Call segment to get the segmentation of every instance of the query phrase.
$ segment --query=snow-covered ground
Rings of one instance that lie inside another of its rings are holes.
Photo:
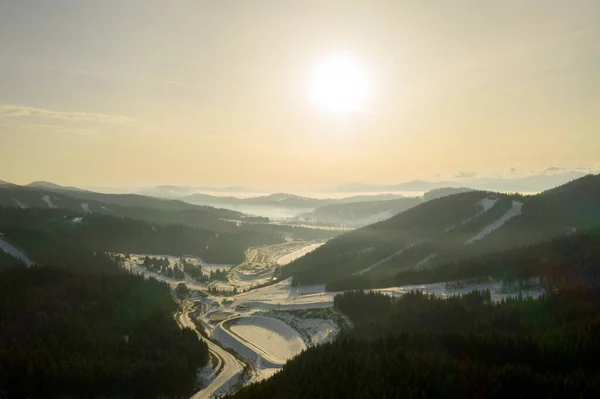
[[[55,209],[57,208],[55,204],[51,201],[53,200],[48,195],[44,195],[42,198],[43,200],[47,205],[50,209]]]
[[[168,277],[158,273],[150,271],[141,265],[145,256],[168,259],[171,266],[177,264],[182,257],[166,255],[158,255],[132,254],[128,258],[125,258],[122,266],[126,269],[131,271],[136,274],[140,274],[148,277],[151,276],[159,280],[164,281],[173,287],[184,281],[190,290],[204,291],[208,289],[209,284],[205,283],[200,283],[186,274],[184,280],[180,280]],[[197,257],[185,257],[184,255],[183,259],[197,265],[201,265],[202,269],[205,274],[212,269],[223,269],[227,270],[233,266],[231,265],[221,265],[207,264]]]
[[[286,265],[299,258],[313,251],[324,244],[326,242],[320,242],[318,243],[310,244],[300,248],[297,250],[286,254],[275,259],[278,265]]]
[[[18,207],[22,209],[28,209],[29,207],[24,203],[18,200],[13,198],[13,200]]]
[[[307,347],[312,347],[323,343],[330,342],[336,337],[340,330],[340,327],[332,319],[331,315],[313,314],[314,310],[301,310],[299,311],[271,311],[266,313],[266,315],[280,319],[300,333]],[[318,310],[317,312],[337,313],[332,309]],[[336,314],[340,318],[344,316]]]
[[[32,266],[34,263],[26,254],[11,244],[1,238],[0,239],[0,250],[20,260],[25,263],[28,267]]]
[[[518,201],[513,200],[511,208],[506,212],[498,219],[490,224],[486,226],[477,234],[466,241],[465,244],[469,244],[473,242],[481,239],[495,230],[501,227],[505,223],[509,220],[521,214],[522,210],[523,203]]]
[[[498,198],[492,198],[486,197],[476,203],[483,208],[478,213],[476,216],[478,216],[488,211],[495,205],[498,200]]]
[[[329,307],[333,305],[333,294],[325,292],[325,285],[319,285],[295,287],[291,287],[291,277],[275,284],[237,295],[232,298],[234,305],[245,305],[254,309],[267,310],[285,310]]]
[[[219,324],[212,332],[213,336],[225,345],[235,350],[243,356],[257,368],[275,368],[282,367],[285,362],[299,353],[307,347],[298,332],[280,320],[275,318],[260,316],[245,316],[232,318]]]
[[[248,289],[254,286],[271,282],[275,276],[275,272],[278,266],[283,266],[313,250],[324,244],[324,242],[294,241],[290,241],[280,244],[263,246],[251,248],[246,251],[246,258],[244,262],[234,267],[229,275],[229,283],[239,289]]]
[[[466,294],[476,290],[484,290],[489,289],[491,295],[492,301],[497,302],[512,297],[516,297],[520,295],[527,297],[538,298],[544,291],[540,288],[530,288],[521,290],[507,291],[503,282],[489,280],[485,282],[461,285],[445,283],[439,283],[419,285],[411,285],[372,290],[374,291],[393,296],[401,296],[412,291],[420,291],[429,294],[433,294],[442,298],[447,297]]]
[[[461,224],[463,226],[484,213],[488,211],[495,205],[499,198],[493,198],[487,197],[482,199],[476,203],[479,209],[477,213],[471,217],[468,218],[462,221]],[[456,225],[452,225],[445,229],[444,232],[448,232],[454,230],[456,227]]]
[[[329,307],[333,305],[334,296],[341,292],[325,292],[325,285],[316,285],[300,287],[291,287],[291,279],[286,279],[276,284],[237,295],[232,298],[234,305],[246,305],[253,309],[272,310],[307,309]],[[504,286],[502,282],[493,281],[480,284],[468,285],[458,288],[446,283],[427,284],[393,287],[373,290],[384,294],[399,295],[415,290],[438,295],[443,297],[466,293],[475,290],[490,289],[493,297],[499,299],[518,295],[520,292],[504,292]],[[524,296],[538,297],[541,293],[541,289],[521,291]]]

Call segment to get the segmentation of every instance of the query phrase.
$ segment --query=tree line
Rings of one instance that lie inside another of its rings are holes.
[[[172,316],[177,307],[171,296],[169,286],[159,281],[129,274],[83,273],[36,266],[29,269],[16,268],[0,272],[0,396],[8,398],[43,397],[118,397],[147,398],[163,396],[174,398],[190,394],[195,389],[196,371],[208,361],[208,349],[191,330],[179,328]]]

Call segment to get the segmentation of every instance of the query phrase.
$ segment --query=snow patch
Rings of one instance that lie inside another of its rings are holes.
[[[42,198],[43,200],[47,205],[50,209],[57,209],[57,207],[52,201],[50,197],[51,196],[45,195]]]
[[[28,267],[32,266],[34,263],[28,256],[11,244],[1,238],[0,239],[0,250],[1,250],[25,263]]]
[[[477,202],[476,204],[483,209],[478,211],[475,215],[464,220],[461,223],[463,226],[478,217],[492,208],[498,200],[498,198],[492,198],[486,197]],[[444,231],[447,232],[452,230],[457,226],[450,226]]]
[[[382,264],[387,262],[393,258],[400,255],[402,253],[408,249],[423,242],[425,240],[420,240],[412,244],[410,244],[398,251],[392,254],[387,257],[380,260],[372,264],[366,268],[352,274],[355,275],[360,275],[365,273]]]
[[[511,208],[506,212],[498,219],[490,224],[486,226],[477,234],[465,242],[465,244],[470,244],[475,241],[480,240],[495,230],[501,227],[505,223],[509,220],[521,214],[522,210],[523,203],[518,201],[513,200]]]
[[[324,242],[320,242],[322,243],[317,243],[308,245],[297,250],[284,255],[276,259],[276,263],[279,265],[286,265],[299,258],[313,251],[324,244]]]
[[[483,209],[482,211],[478,212],[478,216],[479,215],[486,212],[492,208],[496,203],[498,200],[498,198],[489,198],[489,197],[481,200],[476,203],[481,206]]]
[[[438,255],[436,254],[438,253],[434,252],[423,259],[416,264],[415,268],[419,268],[433,259]]]
[[[22,209],[28,209],[29,207],[27,205],[20,201],[16,199],[13,199],[13,200],[18,207]]]
[[[82,203],[81,206],[85,214],[92,214],[92,212],[89,206],[89,204]]]

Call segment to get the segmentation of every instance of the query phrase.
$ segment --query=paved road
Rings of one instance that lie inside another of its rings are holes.
[[[218,393],[218,396],[222,396],[238,382],[242,375],[243,365],[231,354],[212,342],[205,339],[198,333],[198,336],[207,343],[209,350],[223,362],[223,368],[218,375],[209,386],[193,395],[190,399],[209,399]],[[183,302],[183,310],[178,318],[180,325],[196,330],[194,323],[190,320],[189,315],[191,308],[191,304],[188,300]]]

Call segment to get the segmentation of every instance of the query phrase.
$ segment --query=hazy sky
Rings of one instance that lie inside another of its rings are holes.
[[[155,0],[0,0],[0,179],[21,183],[41,179],[80,186],[178,184],[308,188],[351,182],[395,183],[416,178],[446,177],[463,173],[498,176],[509,170],[525,174],[552,166],[596,168],[600,159],[600,2],[596,0],[491,0],[337,1]],[[309,73],[322,60],[341,51],[355,55],[373,84],[364,111],[341,116],[307,101]]]

